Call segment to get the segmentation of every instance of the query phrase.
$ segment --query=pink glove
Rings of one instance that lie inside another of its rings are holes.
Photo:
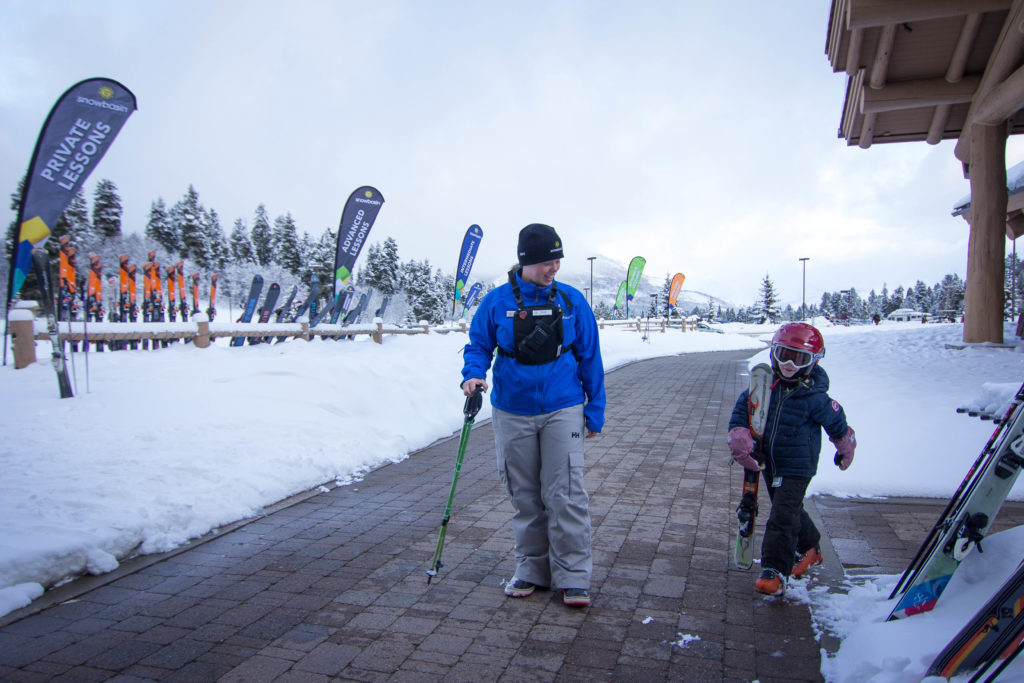
[[[728,441],[731,453],[734,460],[746,469],[754,471],[761,471],[763,468],[756,462],[752,456],[754,445],[753,439],[749,428],[743,427],[735,427],[729,431]]]
[[[852,428],[848,428],[846,434],[842,437],[838,439],[830,439],[837,450],[835,461],[841,470],[847,470],[853,460],[856,444],[855,432]]]

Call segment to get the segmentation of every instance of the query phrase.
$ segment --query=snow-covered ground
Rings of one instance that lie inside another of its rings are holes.
[[[0,370],[0,400],[4,406],[7,438],[0,447],[0,615],[26,605],[49,587],[83,574],[112,572],[126,556],[165,551],[297,493],[356,480],[367,469],[395,460],[461,429],[463,399],[458,388],[465,335],[456,333],[387,337],[381,346],[368,340],[300,342],[230,348],[223,339],[204,351],[182,343],[158,351],[90,352],[86,382],[84,354],[75,354],[77,397],[60,401],[53,370],[43,362],[15,372],[10,364]],[[829,465],[828,452],[810,491],[843,496],[950,496],[991,432],[992,424],[954,414],[958,405],[1003,403],[1024,380],[1024,348],[945,348],[962,340],[961,324],[884,323],[876,327],[833,327],[819,320],[828,350],[822,363],[832,379],[831,395],[843,404],[858,436],[858,456],[847,473]],[[859,578],[847,594],[832,594],[807,582],[796,583],[786,599],[807,600],[817,625],[843,639],[839,653],[823,661],[823,675],[830,681],[918,681],[933,657],[1021,559],[1024,537],[1020,528],[990,537],[982,563],[968,557],[935,612],[885,624],[893,576]],[[721,324],[722,333],[673,331],[642,336],[617,326],[601,332],[606,368],[653,356],[727,349],[763,349],[774,328]],[[1024,679],[1023,660],[1001,680]],[[1024,478],[1010,494],[1024,500]],[[39,345],[39,358],[48,356],[48,343]],[[486,400],[480,419],[491,414]],[[763,350],[752,362],[768,358]]]

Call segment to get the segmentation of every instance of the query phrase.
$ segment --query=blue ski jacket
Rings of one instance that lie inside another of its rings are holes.
[[[821,446],[821,429],[824,428],[830,439],[840,439],[846,434],[848,427],[843,407],[828,395],[829,379],[823,368],[816,365],[808,379],[796,384],[788,384],[776,378],[770,395],[767,420],[762,448],[768,468],[777,476],[789,476],[811,478],[816,474]],[[728,428],[749,426],[747,402],[748,390],[744,390],[736,402]]]
[[[540,415],[584,403],[585,426],[591,431],[600,432],[604,423],[605,398],[604,374],[596,319],[585,298],[578,289],[556,282],[556,305],[563,313],[563,349],[573,345],[573,350],[564,352],[552,362],[541,365],[525,365],[501,353],[494,355],[499,346],[507,351],[514,351],[513,316],[518,309],[510,282],[506,283],[486,294],[473,318],[469,333],[469,342],[464,348],[463,382],[471,378],[484,379],[493,359],[491,405],[507,412],[522,415]],[[551,289],[523,281],[517,271],[516,276],[525,306],[546,305]]]

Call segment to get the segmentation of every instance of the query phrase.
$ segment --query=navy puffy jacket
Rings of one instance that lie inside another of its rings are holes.
[[[816,474],[821,444],[822,427],[831,439],[840,439],[846,434],[848,427],[842,406],[828,396],[829,382],[827,374],[820,366],[816,366],[807,380],[793,386],[776,380],[770,396],[763,451],[770,467],[777,476],[791,476],[811,478]],[[747,407],[748,390],[744,390],[736,402],[730,421],[729,428],[749,426]]]

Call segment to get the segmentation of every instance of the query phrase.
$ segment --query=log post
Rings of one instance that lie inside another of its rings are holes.
[[[208,348],[210,344],[209,318],[203,313],[198,313],[193,317],[193,321],[197,323],[197,335],[194,340],[194,343],[197,348]]]
[[[968,250],[963,341],[967,343],[1003,343],[1003,289],[1007,199],[1005,161],[1006,125],[992,126],[975,123],[971,127],[971,162],[969,167],[971,190],[971,217]]]
[[[29,310],[13,309],[8,313],[8,321],[10,325],[15,369],[21,369],[36,362],[33,315]]]
[[[375,343],[379,344],[383,344],[383,322],[381,318],[376,318],[374,321],[377,330],[372,333],[372,338]]]

